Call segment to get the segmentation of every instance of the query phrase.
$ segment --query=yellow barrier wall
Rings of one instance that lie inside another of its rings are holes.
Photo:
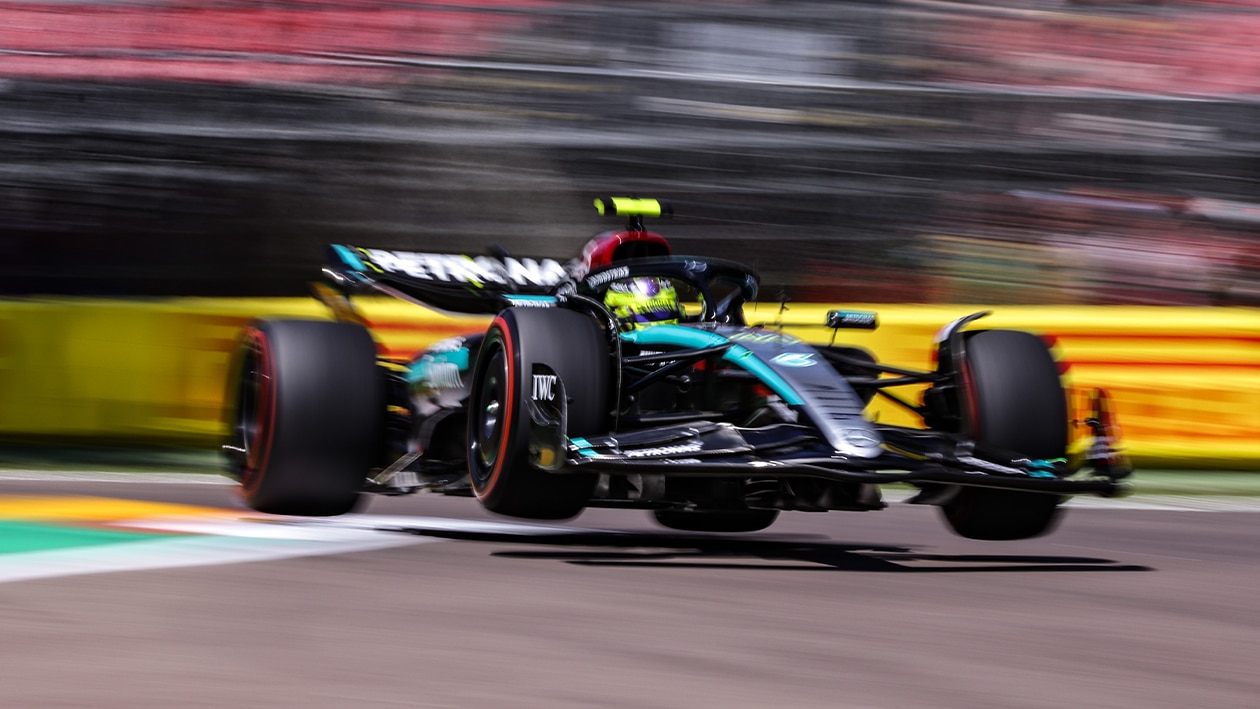
[[[1260,310],[1239,308],[989,306],[975,305],[923,306],[845,306],[879,311],[881,327],[875,332],[841,331],[837,340],[870,348],[886,363],[917,367],[931,367],[932,338],[943,325],[968,313],[992,309],[993,314],[968,327],[1028,329],[1052,341],[1057,358],[1067,365],[1067,380],[1077,399],[1093,387],[1107,388],[1112,395],[1128,451],[1141,466],[1193,466],[1260,469]],[[828,306],[796,304],[783,314],[782,321],[791,324],[821,323]],[[749,322],[774,322],[779,307],[765,304],[749,309]],[[874,411],[889,422],[905,423],[909,419],[897,406],[878,404]],[[816,327],[789,329],[812,341],[827,342],[831,331]]]
[[[122,439],[211,445],[222,432],[221,415],[228,356],[240,326],[254,316],[327,317],[325,308],[311,299],[173,299],[156,301],[51,300],[0,302],[0,437],[19,438]],[[1260,313],[1251,309],[1134,307],[993,307],[994,315],[971,326],[1027,329],[1050,338],[1075,390],[1103,386],[1112,392],[1129,451],[1141,465],[1193,465],[1260,469]],[[885,362],[910,367],[930,367],[933,335],[947,322],[987,306],[845,306],[879,311],[881,326],[876,332],[840,331],[837,341],[869,348]],[[387,355],[405,356],[436,340],[485,327],[488,318],[444,315],[392,299],[360,301]],[[810,341],[827,343],[832,332],[820,326],[830,305],[793,304],[783,313],[776,304],[749,307],[749,322],[783,323],[784,328]],[[881,403],[874,412],[883,420],[909,423],[910,416],[895,406]]]
[[[205,444],[216,442],[224,429],[221,424],[228,360],[240,328],[252,318],[262,316],[329,318],[327,309],[313,299],[176,299],[153,301],[64,300],[0,301],[0,437],[148,440]],[[445,316],[393,299],[364,299],[364,308],[383,338],[387,355],[415,351],[434,340],[483,328],[487,318]]]

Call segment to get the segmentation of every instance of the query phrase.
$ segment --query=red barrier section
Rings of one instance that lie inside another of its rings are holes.
[[[1060,12],[1031,12],[1016,16],[980,16],[944,13],[931,41],[939,46],[946,60],[936,77],[954,81],[1053,88],[1118,90],[1180,95],[1219,96],[1260,94],[1260,55],[1254,50],[1260,40],[1260,17],[1252,10],[1173,9],[1128,16]]]
[[[225,82],[268,81],[341,81],[385,78],[390,70],[356,65],[336,54],[439,57],[489,56],[511,36],[528,30],[533,18],[525,11],[548,6],[544,0],[501,0],[420,5],[340,1],[324,3],[310,2],[162,5],[5,3],[0,9],[0,75],[48,78],[99,79],[165,79]]]

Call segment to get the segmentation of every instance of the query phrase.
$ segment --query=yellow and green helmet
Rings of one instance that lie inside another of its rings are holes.
[[[656,277],[635,277],[615,281],[610,284],[604,298],[604,303],[618,318],[622,323],[632,329],[646,325],[663,324],[677,324],[682,316],[682,312],[675,287],[669,279]]]

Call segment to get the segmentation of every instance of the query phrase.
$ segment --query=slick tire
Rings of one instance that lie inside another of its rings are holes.
[[[775,522],[779,514],[779,510],[655,510],[653,514],[657,522],[663,526],[674,530],[725,533],[750,532],[759,531],[767,528]]]
[[[1069,432],[1066,399],[1057,364],[1041,339],[1029,333],[1009,330],[992,330],[967,333],[961,377],[960,408],[964,423],[964,433],[983,446],[990,446],[1037,459],[1052,459],[1066,456]],[[1061,517],[1060,495],[963,486],[941,509],[949,526],[962,537],[984,540],[1014,540],[1039,536],[1052,530]]]
[[[376,346],[367,330],[356,324],[318,320],[264,320],[246,327],[234,358],[229,394],[230,442],[225,447],[245,501],[251,508],[267,513],[326,517],[350,512],[359,501],[361,489],[375,456],[384,414],[384,380],[376,363]]]
[[[592,317],[573,311],[558,309],[508,309],[499,314],[490,325],[477,358],[468,403],[468,465],[472,491],[486,509],[499,514],[532,519],[569,519],[581,513],[590,497],[597,478],[592,474],[555,473],[539,470],[530,464],[528,399],[532,396],[532,374],[536,364],[544,365],[558,375],[568,399],[568,437],[606,433],[609,419],[610,366],[609,348],[604,334]]]

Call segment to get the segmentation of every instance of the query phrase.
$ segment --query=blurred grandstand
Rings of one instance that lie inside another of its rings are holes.
[[[331,240],[403,248],[478,251],[494,243],[519,253],[567,255],[602,224],[588,207],[592,196],[609,193],[661,196],[681,202],[678,219],[662,228],[682,251],[729,254],[760,267],[770,290],[796,299],[933,302],[1260,304],[1260,211],[1255,164],[1260,148],[1260,0],[1127,3],[1037,1],[993,5],[917,0],[850,2],[727,0],[615,3],[550,0],[380,1],[354,0],[34,1],[0,3],[0,294],[299,295]]]

